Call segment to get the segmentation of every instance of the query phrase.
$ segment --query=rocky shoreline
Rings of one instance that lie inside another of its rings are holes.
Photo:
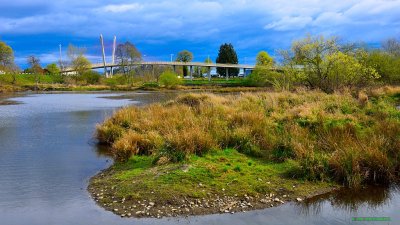
[[[114,195],[118,190],[117,186],[106,187],[97,186],[94,181],[102,178],[111,172],[111,167],[102,171],[90,179],[88,188],[88,192],[98,205],[111,212],[122,217],[147,218],[182,217],[200,215],[229,213],[230,214],[274,207],[290,202],[301,202],[307,199],[336,190],[336,187],[321,189],[315,193],[311,193],[306,196],[294,196],[292,191],[286,190],[282,188],[273,193],[268,193],[264,195],[259,194],[254,196],[249,195],[239,196],[228,196],[224,194],[207,193],[207,197],[199,198],[177,197],[173,196],[167,201],[159,202],[155,196],[141,196],[141,199],[127,198],[119,198]],[[200,188],[202,184],[198,184]]]

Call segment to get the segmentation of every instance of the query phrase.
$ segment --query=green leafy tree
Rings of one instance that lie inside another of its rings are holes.
[[[59,67],[58,67],[56,63],[51,63],[46,66],[46,69],[48,73],[52,78],[53,82],[58,83],[62,83],[64,82],[63,77],[60,72],[61,72]]]
[[[266,52],[264,51],[260,51],[262,52],[259,52],[256,58],[256,66],[253,72],[246,79],[246,81],[247,85],[254,86],[263,86],[272,85],[276,86],[276,89],[280,89],[279,90],[288,88],[286,84],[282,84],[279,82],[282,75],[274,71],[272,71],[272,66],[274,65],[274,61],[272,57]]]
[[[75,79],[75,83],[78,83],[79,78],[86,72],[90,70],[91,63],[90,62],[84,55],[87,49],[83,48],[77,47],[71,44],[70,44],[67,51],[67,54],[70,60],[71,66],[75,72],[75,73],[76,74],[72,75]]]
[[[56,63],[50,63],[52,64],[48,64],[46,67],[47,72],[48,70],[49,75],[56,75],[60,74],[60,70]]]
[[[0,41],[0,70],[8,71],[13,69],[14,65],[14,54],[12,48],[4,42]]]
[[[265,51],[260,51],[262,52],[259,52],[256,58],[256,65],[259,66],[263,66],[272,67],[274,63],[274,61],[272,57]]]
[[[176,61],[179,62],[185,62],[183,63],[191,62],[193,59],[193,53],[187,50],[184,50],[182,51],[177,54]],[[185,66],[183,66],[183,76],[187,76],[188,72],[188,68]]]
[[[226,43],[221,45],[219,51],[218,56],[216,60],[216,63],[229,64],[238,64],[238,57],[236,52],[232,44],[231,44]],[[238,76],[239,72],[239,69],[235,68],[229,68],[228,71],[229,75],[234,76]],[[226,76],[226,68],[217,68],[217,72],[222,76]]]
[[[86,72],[90,70],[90,66],[91,64],[89,60],[83,55],[79,55],[72,63],[72,65],[75,71],[77,72],[78,76],[81,76]]]

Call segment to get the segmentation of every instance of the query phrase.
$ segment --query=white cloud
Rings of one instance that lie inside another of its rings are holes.
[[[60,0],[48,2],[44,0],[14,0],[2,2],[2,10],[11,12],[0,16],[0,32],[2,36],[9,35],[11,40],[13,35],[21,36],[34,34],[45,35],[57,34],[63,36],[92,39],[97,43],[98,36],[101,32],[106,38],[115,35],[121,40],[130,40],[148,45],[166,45],[158,51],[169,51],[170,45],[180,45],[185,42],[201,45],[205,49],[216,46],[222,42],[231,42],[236,46],[243,49],[281,48],[289,45],[293,38],[301,37],[307,32],[314,34],[326,34],[340,36],[351,41],[366,40],[373,42],[378,42],[385,38],[400,35],[400,0],[248,0],[137,0],[133,1],[125,0],[112,1],[101,0],[91,1],[73,0]],[[28,3],[47,9],[35,14],[31,13],[32,8],[28,7],[22,8]]]
[[[338,25],[348,23],[350,23],[349,19],[345,17],[345,16],[343,13],[339,12],[323,12],[313,21],[313,25],[318,26],[325,26]]]
[[[132,3],[130,4],[118,4],[120,5],[114,4],[108,5],[101,8],[100,9],[105,12],[118,13],[128,12],[133,11],[140,10],[142,7],[142,5],[138,3]]]
[[[302,29],[311,23],[314,20],[310,17],[288,17],[286,16],[279,20],[268,24],[263,28],[268,29],[273,29],[279,31],[297,30]]]

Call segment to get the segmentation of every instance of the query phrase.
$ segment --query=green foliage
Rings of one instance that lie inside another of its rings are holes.
[[[63,83],[64,81],[64,79],[60,72],[60,70],[56,64],[54,63],[50,64],[49,63],[46,67],[47,72],[48,70],[48,75],[51,76],[54,83]]]
[[[60,74],[60,70],[57,65],[58,64],[52,63],[50,65],[49,63],[46,67],[47,71],[48,71],[49,75],[56,75]]]
[[[89,70],[82,74],[82,77],[81,77],[83,81],[87,84],[91,84],[91,85],[99,83],[100,79],[100,74],[98,72]]]
[[[284,60],[284,65],[288,68],[292,69],[292,74],[294,68],[297,71],[294,77],[302,78],[300,81],[312,88],[318,88],[326,92],[330,92],[345,87],[350,87],[363,86],[380,77],[376,70],[365,62],[366,52],[354,50],[346,46],[340,45],[335,37],[327,38],[320,36],[315,37],[307,36],[306,38],[293,42],[291,49],[288,51],[282,51],[281,54]]]
[[[87,49],[83,48],[77,47],[71,44],[68,47],[67,54],[70,60],[71,66],[75,72],[77,73],[71,76],[75,78],[75,82],[78,83],[78,81],[84,73],[88,72],[90,68],[91,63],[90,62],[84,55]]]
[[[275,90],[280,91],[290,90],[296,81],[296,77],[291,74],[292,70],[287,69],[282,72],[278,72],[274,71],[267,67],[257,66],[256,65],[255,71],[254,69],[253,73],[246,77],[245,82],[247,86],[254,86],[259,87],[272,85],[273,86]]]
[[[364,86],[370,81],[378,79],[380,76],[375,69],[366,65],[363,65],[361,61],[354,57],[350,55],[341,52],[337,52],[327,56],[326,63],[325,67],[332,67],[327,72],[325,80],[330,84],[325,84],[325,90],[331,91],[341,89],[344,87]],[[366,53],[359,53],[362,54],[368,54]]]
[[[191,53],[191,52],[187,50],[184,50],[182,51],[177,54],[176,61],[179,62],[191,62],[193,59],[193,53]],[[185,66],[183,66],[183,76],[187,76],[188,74],[188,68]]]
[[[238,64],[238,57],[236,52],[232,44],[231,44],[226,43],[221,45],[219,51],[218,56],[216,60],[216,63],[229,64]],[[239,73],[239,69],[235,68],[230,68],[229,67],[228,72],[230,76],[238,76]],[[217,68],[217,73],[222,76],[226,76],[226,68]]]
[[[176,61],[179,62],[191,62],[193,59],[193,53],[191,53],[191,52],[187,50],[184,50],[182,51],[177,54]]]
[[[257,66],[272,67],[274,65],[274,61],[272,57],[265,51],[260,51],[262,52],[259,52],[256,58],[256,64]]]
[[[4,70],[6,71],[11,70],[14,66],[14,54],[12,48],[4,42],[0,41],[0,70]]]
[[[160,77],[159,80],[160,85],[162,85],[168,87],[174,87],[181,84],[182,82],[182,81],[175,73],[170,71],[165,71],[167,72],[163,72]]]
[[[365,60],[366,64],[368,65],[375,69],[380,76],[379,80],[385,83],[392,84],[396,84],[400,83],[400,57],[396,57],[386,52],[378,50],[374,50],[369,53]]]

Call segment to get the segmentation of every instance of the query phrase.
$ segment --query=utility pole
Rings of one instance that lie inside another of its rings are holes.
[[[59,55],[60,67],[61,73],[63,71],[62,56],[62,46],[63,45],[59,44]]]
[[[115,58],[116,44],[116,36],[114,36],[113,44],[112,57],[112,65],[116,64],[115,63]],[[113,67],[111,67],[111,78],[113,75]]]
[[[102,54],[104,69],[104,73],[106,78],[108,78],[108,75],[106,65],[105,52],[103,38],[102,34],[100,34],[100,40],[102,48]]]

